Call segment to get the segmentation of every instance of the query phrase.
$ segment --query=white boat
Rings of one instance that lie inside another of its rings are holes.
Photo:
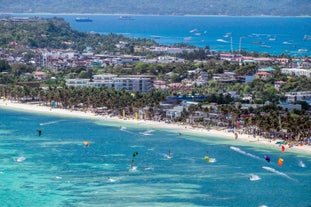
[[[311,35],[304,35],[303,41],[304,40],[311,40]]]
[[[218,39],[215,41],[219,42],[228,43],[228,41],[222,39]]]
[[[93,20],[87,17],[88,18],[84,18],[78,17],[75,19],[75,21],[80,22],[92,22]]]
[[[271,48],[271,46],[267,45],[261,45],[262,48]]]
[[[190,30],[190,33],[196,33],[200,32],[196,29],[192,29],[194,30]]]
[[[282,43],[286,45],[292,44],[292,43],[285,41]]]
[[[134,18],[130,16],[119,16],[119,18],[117,19],[122,20],[134,20]]]
[[[298,52],[308,52],[308,50],[306,49],[298,49]]]

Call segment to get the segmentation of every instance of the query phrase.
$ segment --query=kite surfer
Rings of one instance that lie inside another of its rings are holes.
[[[38,135],[41,136],[42,132],[42,130],[40,129],[36,130],[38,131]]]

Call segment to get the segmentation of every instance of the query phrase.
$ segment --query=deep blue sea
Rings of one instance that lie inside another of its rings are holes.
[[[120,125],[120,123],[101,120],[88,120],[69,117],[51,116],[0,109],[0,206],[25,207],[39,207],[46,206],[55,207],[136,206],[188,206],[229,206],[250,207],[267,206],[274,207],[284,206],[311,207],[311,157],[306,155],[300,155],[289,152],[282,154],[281,150],[260,147],[251,143],[244,144],[234,140],[227,140],[209,136],[198,136],[183,134],[177,132],[145,127],[141,125]],[[283,166],[279,167],[276,160],[281,157],[284,161]],[[268,155],[272,158],[270,164],[264,160],[264,155]],[[208,153],[211,162],[206,162],[204,158]],[[90,143],[89,148],[84,145],[85,140]],[[37,129],[42,129],[42,136],[38,134]],[[130,167],[133,159],[136,168]],[[134,152],[139,153],[133,157]],[[170,151],[171,157],[167,156]]]
[[[221,51],[226,51],[243,49],[247,51],[264,52],[275,55],[286,54],[293,56],[311,56],[311,17],[240,17],[218,16],[131,16],[122,20],[116,15],[63,15],[53,14],[49,15],[37,14],[22,14],[14,16],[20,16],[61,17],[68,21],[73,28],[79,31],[88,32],[94,32],[104,34],[112,33],[121,34],[133,38],[144,38],[153,39],[162,44],[169,45],[177,43],[185,43],[201,47],[209,46],[212,50]],[[94,22],[76,22],[75,17],[86,17],[91,18]]]

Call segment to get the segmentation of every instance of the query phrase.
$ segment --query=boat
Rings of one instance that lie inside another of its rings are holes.
[[[282,44],[287,45],[292,44],[289,42],[286,41],[282,42]]]
[[[228,43],[228,41],[221,39],[218,39],[216,40],[217,42]]]
[[[80,22],[92,22],[93,20],[87,17],[88,18],[84,18],[78,17],[75,19],[75,21]]]
[[[193,29],[188,32],[192,33],[198,33],[199,32],[198,29]]]
[[[119,16],[119,18],[117,19],[122,20],[133,20],[135,19],[130,16]]]
[[[266,48],[271,48],[271,46],[267,45],[262,45],[259,47]]]
[[[252,42],[252,44],[257,44],[262,45],[266,43],[258,41],[257,41],[253,41],[255,42]]]
[[[308,50],[306,49],[298,49],[298,52],[308,52]]]
[[[311,35],[304,35],[304,36],[303,40],[307,41],[305,40],[311,40]]]

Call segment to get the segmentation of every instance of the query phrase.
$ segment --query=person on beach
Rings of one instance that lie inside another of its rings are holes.
[[[234,133],[235,137],[235,139],[236,141],[238,137],[238,133],[236,132]]]

